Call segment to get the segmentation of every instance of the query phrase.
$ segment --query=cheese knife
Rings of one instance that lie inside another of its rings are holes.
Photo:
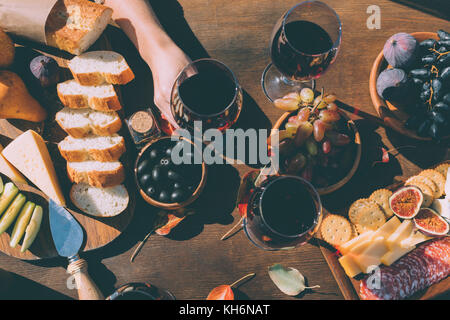
[[[82,244],[84,236],[82,228],[72,215],[67,210],[50,199],[49,202],[49,216],[51,232],[56,249],[60,256],[68,258],[69,264],[67,270],[74,277],[78,295],[80,300],[101,300],[105,298],[90,277],[87,271],[87,263],[84,259],[80,258],[78,254]]]

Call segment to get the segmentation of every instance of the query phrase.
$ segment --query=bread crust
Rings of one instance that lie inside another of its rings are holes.
[[[95,72],[89,73],[77,73],[68,66],[75,80],[80,84],[86,86],[92,86],[101,85],[107,83],[117,85],[123,85],[128,83],[133,80],[135,76],[130,67],[118,74],[106,73]]]
[[[113,121],[104,126],[93,125],[93,124],[81,127],[65,127],[63,123],[56,116],[56,120],[59,125],[66,133],[75,138],[83,138],[93,134],[100,136],[108,136],[112,135],[120,130],[122,126],[122,120],[118,117]]]
[[[79,172],[72,168],[68,161],[67,166],[67,171],[69,179],[74,183],[86,183],[92,186],[102,188],[111,187],[119,185],[123,183],[125,179],[125,170],[122,164],[116,170],[104,171],[95,171],[97,170]]]
[[[108,162],[115,161],[119,160],[121,156],[125,153],[126,149],[124,139],[121,139],[120,143],[114,145],[109,148],[105,149],[100,149],[78,150],[65,150],[61,147],[61,143],[58,144],[58,148],[62,156],[66,161],[71,162],[80,162],[92,160],[103,162]]]
[[[93,97],[89,98],[85,95],[79,94],[74,94],[68,95],[61,93],[58,88],[57,93],[59,98],[63,105],[69,108],[77,109],[86,108],[90,108],[94,110],[101,111],[116,111],[121,109],[122,107],[117,95],[117,94],[111,97],[107,97],[103,98]]]

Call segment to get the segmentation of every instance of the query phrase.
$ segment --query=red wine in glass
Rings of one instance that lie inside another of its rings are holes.
[[[279,29],[274,39],[271,50],[272,61],[279,70],[287,77],[292,80],[300,81],[318,78],[328,67],[335,57],[337,50],[332,50],[333,44],[332,39],[324,29],[314,22],[304,21],[303,20],[286,23],[283,33],[283,28]]]

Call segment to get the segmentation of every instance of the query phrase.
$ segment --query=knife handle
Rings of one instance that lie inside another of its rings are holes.
[[[74,276],[78,292],[79,300],[104,300],[104,297],[89,275],[87,269],[88,264],[85,260],[81,258],[75,261],[74,261],[69,264],[67,269],[70,274]]]

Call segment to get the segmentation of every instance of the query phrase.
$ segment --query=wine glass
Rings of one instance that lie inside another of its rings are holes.
[[[217,60],[206,58],[194,61],[184,68],[177,78],[174,84],[171,95],[171,111],[177,124],[182,128],[187,129],[191,132],[194,132],[194,121],[201,121],[203,130],[214,128],[222,131],[232,126],[237,120],[240,114],[242,107],[243,97],[242,90],[233,72],[224,64]]]
[[[309,182],[298,176],[285,175],[268,177],[260,186],[250,192],[246,215],[243,221],[244,230],[246,235],[253,244],[258,247],[265,250],[283,250],[290,249],[303,244],[310,240],[318,228],[322,217],[322,207],[320,197],[316,190]]]
[[[317,1],[304,1],[292,7],[278,20],[273,30],[270,49],[272,62],[265,69],[262,76],[262,85],[264,93],[272,102],[294,91],[299,91],[306,86],[315,90],[315,79],[319,78],[336,59],[341,42],[342,32],[342,25],[339,17],[333,9],[323,2]]]

